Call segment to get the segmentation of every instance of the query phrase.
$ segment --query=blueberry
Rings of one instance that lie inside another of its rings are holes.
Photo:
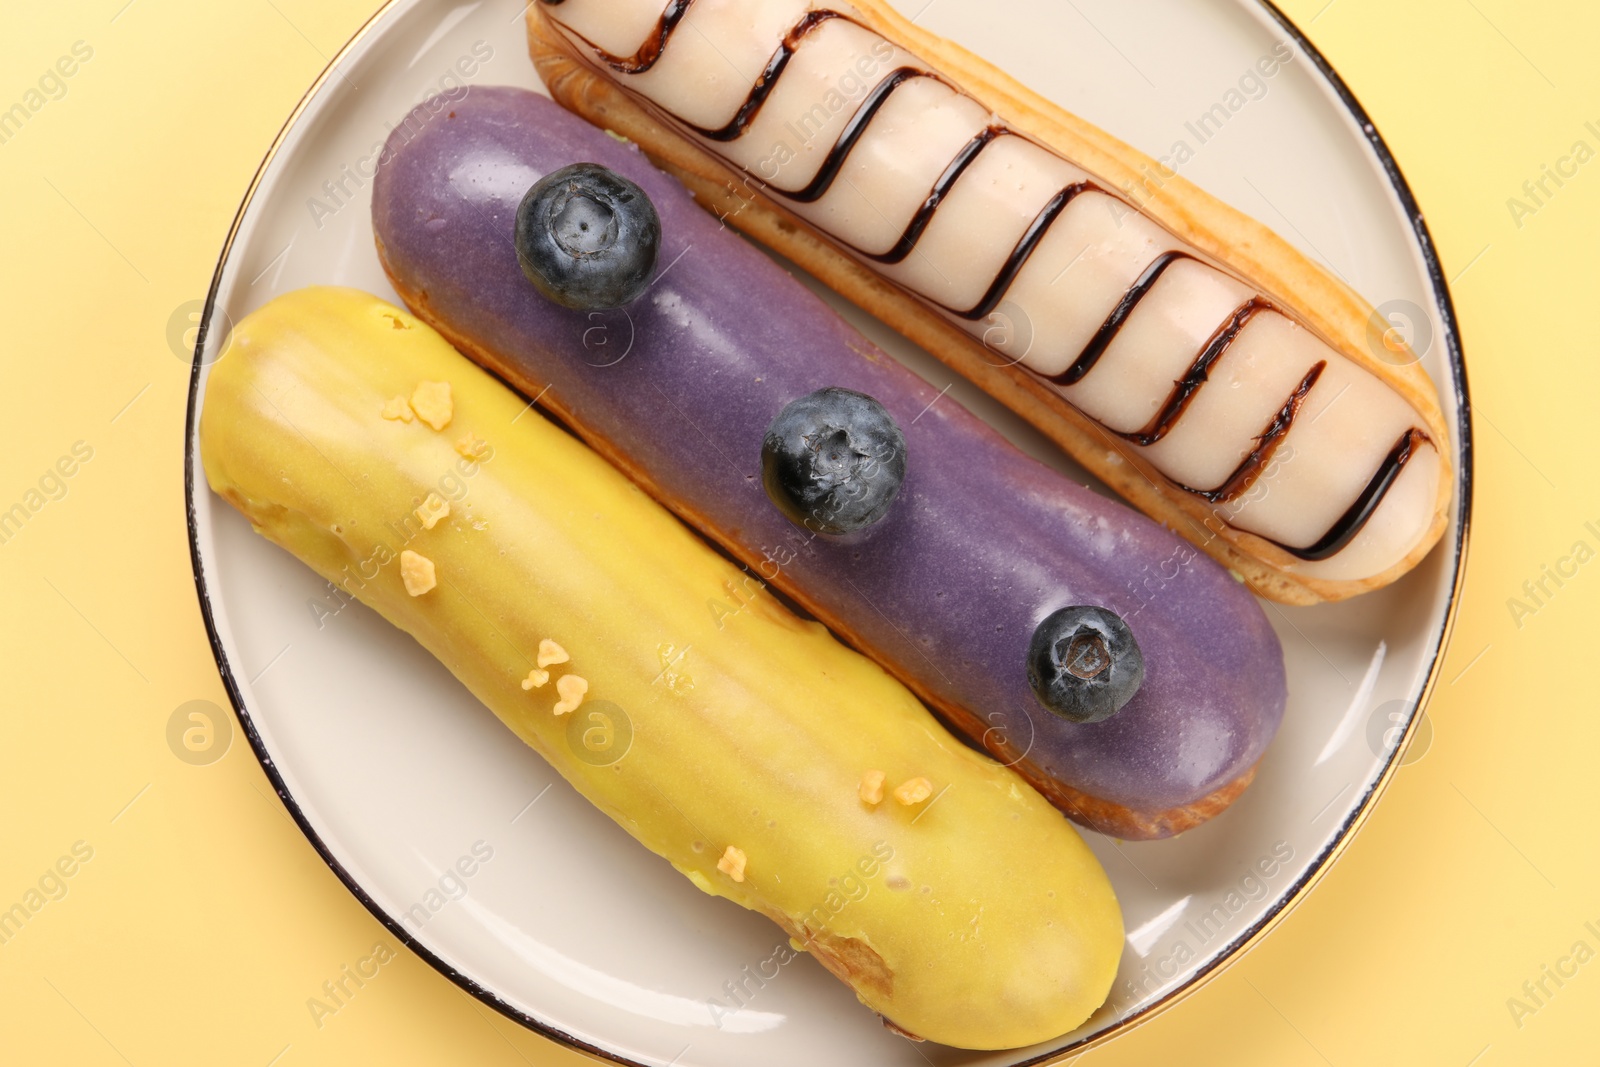
[[[577,163],[546,175],[530,188],[519,205],[515,223],[515,244],[524,274],[545,297],[566,307],[584,310],[616,308],[631,302],[647,288],[655,267],[661,236],[660,219],[646,193],[636,184],[597,163]]]
[[[900,429],[882,405],[872,397],[846,389],[827,387],[791,402],[775,417],[762,443],[763,483],[770,498],[783,514],[800,527],[824,534],[842,534],[861,529],[883,519],[899,492],[906,472],[906,443]]]
[[[1035,695],[1046,709],[1073,723],[1091,723],[1105,720],[1125,705],[1136,693],[1144,678],[1143,656],[1129,627],[1119,615],[1100,607],[1076,606],[1059,609],[1040,622],[1033,634],[1027,656],[1027,674]]]

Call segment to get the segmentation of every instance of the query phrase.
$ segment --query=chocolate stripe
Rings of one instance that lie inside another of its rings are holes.
[[[1200,389],[1208,380],[1209,370],[1229,348],[1242,330],[1256,314],[1272,307],[1266,300],[1258,296],[1241,305],[1224,324],[1217,329],[1185,374],[1175,385],[1163,407],[1145,428],[1135,433],[1118,435],[1136,444],[1147,447],[1159,441],[1175,427]]]
[[[1235,499],[1249,489],[1269,463],[1276,450],[1289,431],[1306,397],[1326,367],[1326,361],[1319,361],[1310,369],[1260,435],[1256,437],[1257,444],[1239,465],[1217,488],[1207,491],[1179,485],[1186,491],[1200,496],[1214,503],[1224,503]]]
[[[900,85],[913,78],[929,77],[937,79],[937,75],[911,67],[899,67],[878,83],[853,115],[811,182],[800,190],[791,191],[769,186],[772,191],[797,202],[810,203],[820,199],[831,187],[847,158],[877,113]]]
[[[1214,365],[1256,313],[1276,309],[1259,295],[1243,305],[1214,334],[1149,425],[1136,433],[1118,435],[1143,447],[1156,443],[1177,426]],[[1343,549],[1366,524],[1420,443],[1430,443],[1426,433],[1414,427],[1401,437],[1360,495],[1320,541],[1304,549],[1278,546],[1306,561],[1326,559]],[[794,202],[811,203],[826,195],[873,118],[900,84],[917,77],[944,78],[930,71],[901,66],[880,81],[854,113],[812,180],[802,190],[788,191],[763,183],[763,188]],[[716,143],[735,140],[747,131],[776,86],[804,36],[831,18],[844,18],[860,26],[858,19],[827,9],[808,11],[790,30],[731,121],[719,129],[699,128],[668,112],[670,118]],[[942,173],[894,246],[884,253],[868,253],[837,238],[864,258],[886,264],[902,263],[914,250],[942,202],[985,146],[1013,130],[997,123],[986,128],[966,144]],[[1196,257],[1171,250],[1156,258],[1127,290],[1076,360],[1063,373],[1040,376],[1056,385],[1069,386],[1081,381],[1097,364],[1128,319],[1168,267],[1180,259]],[[1321,361],[1313,367],[1260,436],[1254,450],[1218,488],[1208,491],[1176,486],[1216,503],[1235,499],[1253,484],[1291,427],[1297,412],[1327,363]],[[946,307],[945,311],[967,320],[978,321],[995,310],[1051,225],[1078,193],[1099,188],[1088,181],[1062,188],[1034,218],[979,302],[966,312]],[[692,0],[670,0],[653,33],[632,57],[613,56],[566,27],[589,47],[600,61],[623,74],[643,73],[657,62]],[[548,7],[558,6],[566,0],[539,0]]]
[[[955,183],[983,149],[1003,133],[1009,133],[1000,125],[990,125],[969,141],[939,177],[924,202],[913,216],[896,244],[887,252],[879,254],[862,253],[868,258],[881,263],[896,264],[907,258],[932,220],[940,204]]]
[[[1123,324],[1168,268],[1180,259],[1193,259],[1186,253],[1170,250],[1151,262],[1123,296],[1074,363],[1058,375],[1046,376],[1048,381],[1061,385],[1074,385],[1090,372],[1118,334]]]
[[[770,58],[761,75],[732,119],[722,127],[714,129],[690,125],[692,129],[708,139],[719,142],[730,142],[741,137],[755,120],[762,106],[770,95],[802,40],[813,30],[831,19],[841,17],[840,13],[829,10],[815,10],[807,12],[789,32]]]
[[[1023,234],[981,300],[969,310],[955,313],[968,320],[981,320],[996,308],[1055,220],[1072,200],[1080,193],[1099,189],[1094,183],[1085,181],[1072,184],[1058,191],[1035,217]]]
[[[595,54],[599,60],[620,73],[627,74],[638,74],[649,70],[660,58],[670,38],[689,8],[693,0],[671,0],[658,21],[655,30],[632,56],[618,56],[601,49],[594,43],[564,24],[565,28],[583,41]],[[557,6],[565,0],[540,0],[547,6]]]
[[[1402,434],[1360,495],[1350,507],[1317,542],[1303,549],[1272,542],[1296,557],[1308,561],[1317,561],[1329,558],[1347,546],[1367,523],[1420,444],[1432,442],[1420,428],[1410,428]]]

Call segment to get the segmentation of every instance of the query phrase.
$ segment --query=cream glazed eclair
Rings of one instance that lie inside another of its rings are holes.
[[[1420,561],[1443,534],[1452,492],[1448,432],[1432,382],[1392,332],[1381,357],[1368,341],[1374,308],[1266,228],[1176,176],[1150,191],[1152,160],[1031,92],[995,68],[871,0],[827,5],[809,0],[537,0],[528,11],[531,53],[554,98],[591,121],[637,142],[725,220],[789,257],[1005,402],[1142,510],[1187,536],[1270,598],[1293,604],[1342,599],[1390,583]]]

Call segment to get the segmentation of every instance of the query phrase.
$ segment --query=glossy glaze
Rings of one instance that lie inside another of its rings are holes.
[[[1168,411],[1162,433],[1153,436],[1125,423],[1131,409],[1163,402],[1149,387],[1158,374],[1136,372],[1116,384],[1084,381],[1098,366],[1137,364],[1153,349],[1177,344],[1169,330],[1118,345],[1124,327],[1141,307],[1161,305],[1144,317],[1205,315],[1204,294],[1157,282],[1180,259],[1222,279],[1222,271],[1138,214],[1124,196],[997,121],[928,64],[856,21],[847,8],[814,8],[800,0],[672,4],[673,24],[658,23],[660,54],[670,58],[679,36],[691,30],[737,68],[762,28],[786,17],[795,20],[751,93],[773,98],[784,75],[811,78],[765,126],[742,110],[713,136],[683,115],[694,99],[695,67],[664,62],[647,83],[594,43],[593,37],[620,34],[658,1],[540,0],[552,21],[618,84],[653,105],[668,121],[706,137],[708,148],[744,171],[748,189],[783,201],[858,258],[881,265],[886,276],[988,343],[1004,304],[1014,305],[1002,319],[1026,321],[1029,344],[1015,352],[1002,343],[996,351],[1058,387],[1071,403],[1136,448],[1177,488],[1216,504],[1221,520],[1264,537],[1300,560],[1307,576],[1355,580],[1397,563],[1427,530],[1439,474],[1439,455],[1411,409],[1376,378],[1316,338],[1259,292],[1248,295],[1253,308],[1216,352],[1190,329],[1196,375],[1187,382],[1186,402]],[[1190,408],[1214,363],[1244,334],[1240,362],[1263,357],[1301,364],[1273,400],[1247,392],[1214,395],[1210,403]],[[1021,227],[1003,256],[986,237],[981,254],[955,256],[917,249],[945,205],[965,192],[971,193],[948,225],[985,233]],[[889,73],[866,83],[813,132],[806,124],[811,94],[851,74],[850,61],[880,56]],[[918,82],[936,84],[951,101],[965,104],[972,135],[957,150],[940,139],[950,120],[926,116],[947,103],[934,94],[917,110],[885,120],[894,100]],[[1272,465],[1275,492],[1244,493],[1255,482],[1229,474],[1211,487],[1195,478],[1196,467],[1260,470],[1258,443],[1270,432],[1290,442]],[[904,210],[891,184],[932,184],[890,248],[881,250],[873,233]],[[1137,222],[1137,235],[1092,233],[1050,241],[1052,230],[1093,229],[1095,212]],[[1053,287],[1086,252],[1101,276],[1075,295]],[[803,127],[809,132],[800,149],[777,163],[760,145]],[[1275,344],[1245,327],[1271,317],[1297,332],[1292,344]],[[1186,418],[1195,423],[1178,448],[1150,449]],[[1310,367],[1332,368],[1320,392],[1300,388]],[[982,173],[963,182],[998,145],[1011,154]],[[1081,322],[1101,300],[1103,319],[1084,343]],[[711,85],[702,95],[705,110],[718,110],[726,93]],[[1391,442],[1410,433],[1413,444],[1397,465]],[[1390,519],[1361,537],[1368,523],[1387,502]],[[1121,296],[1098,293],[1122,271]],[[838,21],[850,27],[830,36],[812,31]],[[1314,430],[1295,427],[1302,410]],[[852,168],[853,156],[875,155]],[[1059,305],[1046,315],[1041,300]]]
[[[637,153],[531,92],[480,88],[409,141],[399,126],[374,188],[374,227],[386,267],[406,299],[462,346],[553,408],[656,495],[748,563],[748,588],[771,581],[890,667],[973,738],[1047,787],[1053,781],[1147,818],[1197,801],[1246,774],[1261,757],[1281,718],[1286,691],[1280,647],[1258,604],[1232,577],[1168,530],[1065,479],[1015,450],[986,425],[882,353],[777,266],[695,206],[684,190]],[[509,236],[516,205],[534,179],[577,158],[602,163],[643,186],[663,221],[662,270],[647,295],[624,311],[603,314],[570,312],[540,299],[521,277]],[[827,385],[856,389],[880,400],[905,431],[909,453],[907,480],[887,519],[840,541],[808,537],[770,506],[760,483],[760,445],[768,424],[787,402]],[[1081,602],[1108,607],[1129,619],[1147,661],[1145,686],[1116,717],[1093,726],[1069,724],[1040,709],[1025,680],[1025,655],[1034,626],[1054,609]],[[719,619],[740,614],[745,589],[731,588],[704,609]]]
[[[861,1001],[908,1030],[957,1047],[1000,1048],[1037,1042],[1074,1028],[1106,997],[1122,947],[1121,916],[1106,875],[1078,834],[1019,777],[952,739],[902,685],[767,594],[752,593],[741,617],[721,627],[698,608],[739,572],[606,463],[404,311],[357,290],[314,286],[282,295],[237,323],[230,352],[209,373],[198,438],[207,482],[266,536],[414,637],[581,794],[702,890],[767,916],[852,987]],[[422,380],[449,383],[454,407],[445,431],[383,417],[386,401]],[[862,804],[857,785],[867,768],[885,770],[893,786],[920,775],[948,792],[938,805]],[[442,521],[427,529],[407,519],[446,470],[471,487]],[[412,596],[399,574],[408,551],[433,561],[438,585]],[[563,715],[554,709],[573,677],[589,683],[582,705]],[[687,650],[668,679],[660,667],[663,644]],[[536,688],[521,684],[538,661],[555,676]],[[469,434],[482,443],[469,464],[457,443]],[[548,904],[576,917],[583,902],[556,898]],[[719,862],[731,845],[743,856],[743,870]],[[567,655],[556,662],[540,653],[553,637]]]

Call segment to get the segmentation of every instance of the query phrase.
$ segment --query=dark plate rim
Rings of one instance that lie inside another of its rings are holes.
[[[1012,1066],[1045,1067],[1104,1043],[1157,1016],[1206,985],[1281,922],[1332,868],[1370,815],[1395,774],[1434,690],[1456,621],[1467,552],[1473,490],[1473,442],[1467,377],[1458,319],[1440,259],[1418,203],[1395,158],[1363,106],[1332,65],[1273,0],[1245,0],[1260,6],[1310,60],[1364,133],[1409,220],[1431,284],[1441,321],[1451,377],[1459,402],[1455,428],[1459,442],[1455,556],[1451,573],[1448,604],[1427,676],[1402,736],[1385,766],[1330,843],[1262,918],[1240,933],[1214,959],[1181,986],[1102,1031]],[[215,621],[201,553],[195,503],[197,490],[196,442],[203,357],[227,261],[245,216],[266,173],[294,126],[342,61],[394,11],[409,0],[386,0],[329,62],[291,112],[255,172],[231,224],[209,286],[194,347],[185,420],[184,479],[187,530],[195,587],[210,646],[232,708],[256,759],[298,828],[350,893],[396,938],[463,991],[511,1020],[573,1050],[602,1061],[636,1067],[647,1065],[608,1051],[513,1007],[412,936],[398,919],[377,904],[322,840],[285,784],[247,709]]]

